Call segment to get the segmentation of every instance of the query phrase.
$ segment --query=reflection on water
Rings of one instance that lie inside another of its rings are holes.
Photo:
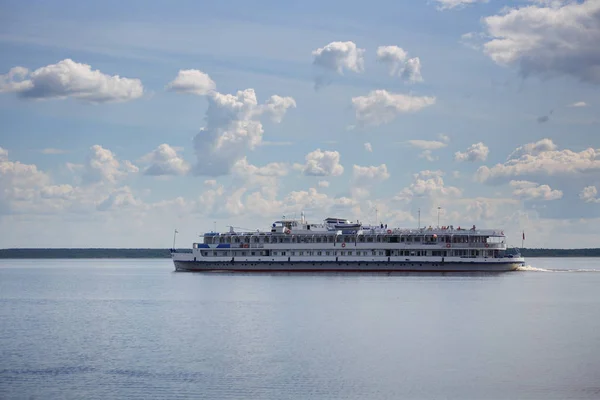
[[[600,284],[600,262],[595,259],[527,259],[530,265],[516,272],[500,273],[284,274],[174,273],[170,260],[0,260],[0,398],[15,399],[195,398],[206,399],[384,399],[392,398],[531,399],[600,398],[600,297],[596,292]]]

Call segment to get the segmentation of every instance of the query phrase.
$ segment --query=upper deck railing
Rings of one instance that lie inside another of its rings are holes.
[[[504,237],[504,231],[497,229],[487,229],[439,228],[423,228],[419,229],[401,228],[395,228],[365,227],[355,233],[339,233],[343,229],[334,229],[326,231],[296,230],[292,230],[288,233],[273,233],[269,231],[237,232],[225,232],[221,233],[213,232],[204,234],[204,236],[210,237],[221,236],[240,236],[245,237],[250,236],[288,236],[292,235],[297,236],[334,235],[354,236],[358,235],[397,236],[447,236],[462,235],[475,236]]]

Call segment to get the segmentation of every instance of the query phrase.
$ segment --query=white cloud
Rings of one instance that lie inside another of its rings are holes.
[[[146,175],[156,176],[169,175],[184,175],[191,169],[187,162],[177,155],[176,150],[167,144],[161,144],[156,149],[142,157],[140,161],[144,163],[151,164],[146,168],[145,168],[143,173]]]
[[[305,156],[306,163],[303,165],[296,164],[294,168],[302,170],[303,174],[309,176],[338,176],[343,174],[344,169],[340,162],[340,153],[337,151],[321,151],[320,149],[316,149]]]
[[[437,157],[433,155],[433,150],[440,149],[446,147],[449,143],[439,141],[429,140],[413,139],[415,140],[408,140],[406,143],[413,147],[423,150],[419,155],[419,157],[431,162],[437,160]],[[445,139],[446,137],[442,137]]]
[[[269,194],[265,195],[262,191],[258,191],[248,195],[246,198],[246,209],[256,215],[267,216],[278,214],[284,209],[283,201],[277,199],[268,195]]]
[[[309,188],[308,191],[292,191],[283,199],[284,207],[284,211],[287,213],[292,212],[296,212],[300,210],[309,211],[316,210],[320,213],[328,209],[333,205],[334,201],[325,194],[318,192],[316,188]]]
[[[421,72],[421,63],[419,57],[415,57],[407,60],[404,68],[401,74],[402,79],[412,83],[418,82],[422,82],[423,80]]]
[[[46,149],[42,149],[41,152],[43,154],[52,155],[65,154],[69,152],[67,151],[62,149],[52,148],[44,148]]]
[[[321,48],[316,49],[312,52],[314,64],[328,70],[334,71],[339,74],[343,74],[344,70],[349,70],[358,73],[364,72],[364,54],[365,50],[357,47],[355,43],[351,41],[341,42],[337,42],[332,42]]]
[[[583,101],[578,101],[580,102],[576,102],[569,105],[568,107],[577,107],[575,108],[583,107],[587,107],[588,105],[587,103]]]
[[[455,187],[449,186],[445,186],[443,178],[444,174],[442,171],[437,171],[425,170],[413,175],[413,181],[410,186],[404,189],[394,197],[395,200],[402,201],[410,201],[415,197],[428,197],[433,198],[441,196],[458,197],[462,194],[461,190]]]
[[[487,0],[436,0],[439,4],[438,9],[442,10],[451,9],[459,7],[463,7],[467,5],[478,3],[486,3],[489,1]]]
[[[195,174],[214,176],[225,175],[229,173],[233,165],[249,151],[262,144],[263,126],[259,119],[262,116],[270,116],[274,122],[280,122],[289,108],[295,108],[296,104],[293,98],[289,97],[272,96],[265,104],[259,106],[254,89],[247,89],[234,95],[215,92],[209,93],[209,104],[206,114],[206,126],[194,137],[194,145],[197,158],[197,163],[194,169]]]
[[[480,161],[485,161],[489,153],[489,150],[487,146],[481,142],[479,142],[470,146],[465,152],[456,152],[454,158],[457,161],[462,162],[467,161],[471,162]]]
[[[447,10],[455,8],[459,8],[464,7],[471,4],[480,3],[486,3],[490,0],[436,0],[439,4],[438,9],[441,10]]]
[[[326,188],[330,186],[330,182],[326,181],[322,180],[324,181],[319,181],[318,184],[319,187]]]
[[[506,199],[502,198],[492,198],[479,197],[472,199],[462,199],[456,203],[462,206],[461,208],[466,208],[466,213],[462,214],[462,220],[473,221],[495,221],[502,220],[502,217],[506,218],[507,215],[510,215],[510,212],[518,207],[517,200]],[[498,225],[494,226],[487,226],[495,229]],[[453,220],[459,220],[458,218]],[[513,223],[511,220],[511,226]]]
[[[235,163],[232,169],[232,173],[234,180],[231,187],[224,196],[230,196],[239,188],[243,188],[244,192],[239,192],[239,201],[243,202],[242,196],[247,194],[247,198],[250,198],[258,204],[266,207],[267,203],[271,203],[273,207],[279,207],[277,204],[277,196],[280,184],[280,179],[288,174],[289,170],[289,165],[285,163],[275,162],[267,164],[263,166],[256,166],[248,163],[246,156]],[[258,189],[258,192],[251,192]],[[238,210],[239,206],[233,209]]]
[[[95,145],[90,148],[90,152],[86,160],[82,177],[82,182],[86,184],[103,183],[101,182],[114,183],[123,178],[130,173],[135,173],[140,170],[128,161],[119,162],[114,154],[110,150],[106,149],[99,145]]]
[[[259,108],[258,113],[264,113],[270,116],[272,121],[276,123],[280,123],[289,108],[296,108],[296,104],[295,100],[291,97],[283,97],[276,95],[272,95],[266,103]]]
[[[403,68],[407,58],[408,58],[408,53],[400,47],[393,45],[389,46],[379,46],[377,49],[377,61],[391,65],[390,66],[390,75],[395,75]]]
[[[558,149],[551,139],[546,138],[534,143],[529,143],[519,147],[512,152],[508,157],[508,159],[517,159],[525,155],[530,155],[535,156],[544,152],[552,151]]]
[[[216,89],[216,85],[209,75],[199,70],[193,69],[187,70],[180,70],[176,78],[166,86],[166,90],[182,93],[189,93],[199,95],[206,95]]]
[[[510,185],[514,188],[513,195],[526,200],[543,200],[547,201],[559,199],[563,197],[563,192],[560,190],[552,190],[549,185],[541,185],[537,183],[528,181],[519,181],[511,180]]]
[[[373,151],[371,143],[367,142],[365,144],[364,142],[364,147],[367,152],[371,152]]]
[[[139,206],[142,204],[140,200],[136,199],[132,191],[129,187],[125,186],[120,188],[115,189],[104,199],[95,207],[99,211],[105,211]]]
[[[407,143],[414,147],[425,150],[434,150],[443,148],[447,146],[448,144],[444,142],[428,140],[415,139],[413,140],[408,140]]]
[[[382,164],[378,166],[365,166],[353,165],[353,185],[356,187],[363,187],[367,186],[387,180],[390,176],[386,164]]]
[[[23,208],[27,208],[35,198],[39,190],[50,183],[50,178],[46,173],[39,171],[35,165],[23,164],[19,162],[13,162],[9,160],[8,151],[0,147],[0,214],[5,214]]]
[[[122,102],[140,98],[143,94],[143,87],[140,80],[107,75],[97,70],[92,70],[90,65],[75,62],[70,59],[66,59],[57,63],[42,67],[30,73],[26,68],[20,67],[12,68],[7,75],[0,75],[0,92],[17,92],[22,98],[37,99],[60,99],[72,97],[82,101],[93,103]]]
[[[439,158],[436,156],[434,156],[431,150],[424,150],[423,152],[419,154],[419,158],[422,158],[428,161],[432,162],[437,160]]]
[[[5,92],[21,92],[32,88],[33,85],[31,81],[25,79],[29,73],[29,69],[22,67],[18,66],[10,69],[7,74],[0,74],[0,93]]]
[[[282,177],[288,175],[288,165],[284,163],[273,162],[261,167],[256,166],[249,163],[248,162],[246,157],[244,157],[235,163],[232,169],[233,174],[240,177],[256,176],[271,177]]]
[[[53,185],[45,186],[41,189],[40,193],[41,197],[49,199],[53,198],[70,199],[75,192],[75,188],[73,186],[66,184],[60,185]]]
[[[569,75],[584,81],[600,84],[600,23],[600,2],[596,0],[572,1],[557,0],[559,1],[540,1],[526,7],[505,9],[501,14],[488,17],[483,20],[490,39],[484,46],[484,52],[500,65],[518,65],[523,75],[538,74],[544,76]]]
[[[225,209],[228,213],[228,215],[232,215],[234,216],[242,214],[246,208],[242,201],[242,197],[247,190],[247,189],[242,187],[230,193],[226,200],[225,205]]]
[[[400,113],[416,112],[428,106],[435,104],[435,97],[422,97],[409,95],[390,93],[385,90],[376,90],[371,92],[366,96],[353,97],[352,101],[356,116],[357,121],[364,124],[377,125],[390,122]]]
[[[421,74],[421,65],[419,57],[408,58],[408,53],[400,47],[394,45],[392,46],[379,46],[377,50],[377,61],[384,63],[389,65],[391,76],[400,76],[401,78],[410,82],[419,82],[423,80]]]
[[[476,177],[480,182],[492,181],[496,182],[506,179],[515,177],[564,176],[579,177],[584,173],[594,173],[600,171],[600,149],[589,148],[580,152],[575,152],[568,149],[556,150],[556,146],[550,139],[545,139],[538,142],[525,145],[516,149],[505,163],[496,165],[492,167],[482,166],[477,170]]]
[[[197,201],[198,207],[199,208],[205,211],[207,215],[214,214],[216,210],[216,206],[222,204],[221,199],[225,191],[223,185],[218,185],[213,188],[205,190],[199,197]]]
[[[419,82],[423,80],[421,74],[421,66],[420,59],[416,57],[409,59],[406,51],[397,46],[393,45],[394,46],[379,46],[377,50],[377,61],[384,63],[390,66],[390,76],[400,76],[401,78],[410,82]]]
[[[594,186],[586,186],[579,194],[579,198],[585,202],[588,203],[600,203],[600,199],[598,198],[597,197],[598,191],[596,187]]]

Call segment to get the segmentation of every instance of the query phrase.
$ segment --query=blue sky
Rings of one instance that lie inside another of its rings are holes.
[[[274,2],[110,1],[101,3],[4,1],[0,18],[0,202],[0,247],[167,247],[177,227],[180,245],[187,245],[216,222],[220,230],[230,225],[264,230],[274,218],[304,213],[315,222],[332,215],[374,223],[378,219],[393,226],[417,226],[417,211],[420,207],[422,224],[436,225],[439,206],[442,224],[503,228],[516,246],[524,229],[529,247],[597,247],[599,214],[600,160],[599,114],[600,54],[600,1],[524,1],[433,0],[427,1]]]

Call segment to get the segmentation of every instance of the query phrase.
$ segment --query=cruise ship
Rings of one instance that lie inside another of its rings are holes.
[[[413,271],[430,272],[497,272],[514,270],[526,263],[518,252],[508,252],[505,234],[500,230],[456,227],[452,226],[428,227],[414,229],[388,228],[387,224],[367,225],[341,218],[328,218],[317,224],[308,223],[303,214],[301,219],[284,219],[275,221],[267,231],[238,232],[232,227],[225,233],[212,232],[204,233],[202,243],[193,243],[191,251],[170,250],[176,271],[279,272],[409,272]]]

